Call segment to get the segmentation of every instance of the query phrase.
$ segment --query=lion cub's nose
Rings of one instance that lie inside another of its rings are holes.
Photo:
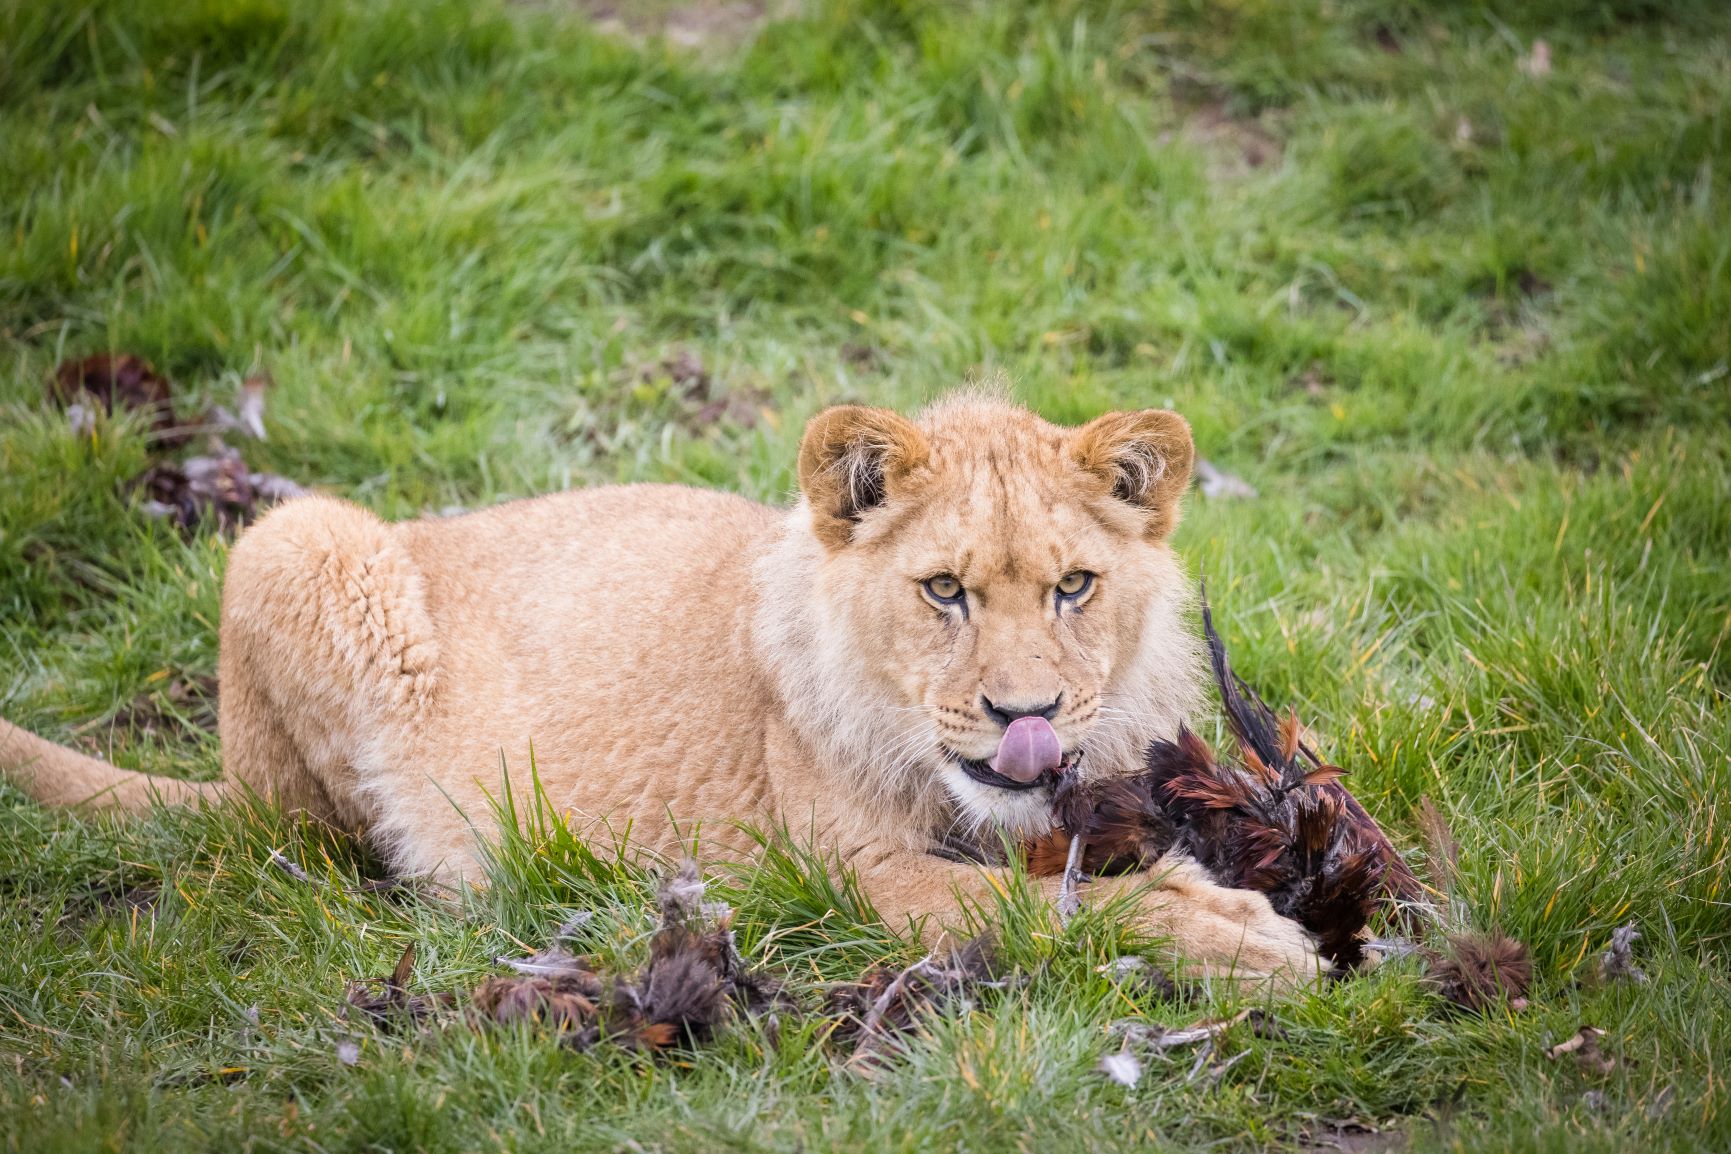
[[[984,713],[1001,727],[1008,728],[1012,722],[1025,717],[1038,717],[1050,722],[1056,715],[1061,705],[1062,693],[1045,705],[1015,705],[995,703],[983,694],[980,699]]]

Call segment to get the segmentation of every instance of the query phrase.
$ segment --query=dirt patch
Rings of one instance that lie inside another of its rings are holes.
[[[1242,179],[1255,172],[1277,168],[1284,157],[1284,142],[1263,116],[1236,115],[1227,101],[1218,98],[1200,97],[1193,100],[1180,100],[1178,106],[1181,122],[1177,128],[1162,134],[1162,141],[1180,139],[1205,153],[1207,160],[1207,175],[1212,182],[1228,182]]]
[[[1353,1119],[1326,1123],[1310,1135],[1301,1149],[1308,1154],[1383,1154],[1404,1149],[1407,1144],[1406,1135],[1398,1131],[1382,1130]]]
[[[728,50],[748,42],[766,22],[792,15],[797,6],[789,0],[726,0],[722,2],[678,3],[659,0],[572,0],[571,6],[590,20],[598,31],[634,42],[664,39],[669,45],[688,50]]]

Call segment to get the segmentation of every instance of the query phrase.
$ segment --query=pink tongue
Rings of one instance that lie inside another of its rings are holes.
[[[999,774],[1021,783],[1030,783],[1046,771],[1059,769],[1062,759],[1061,745],[1051,724],[1042,717],[1020,717],[1007,727],[996,754],[989,762],[990,767]]]

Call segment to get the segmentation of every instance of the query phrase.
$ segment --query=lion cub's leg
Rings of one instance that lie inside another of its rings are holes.
[[[417,761],[419,738],[439,720],[439,647],[422,597],[421,576],[386,524],[358,506],[311,496],[281,506],[244,534],[232,552],[224,593],[221,667],[221,737],[228,774],[291,809],[305,810],[354,832],[364,831],[378,840],[396,870],[407,873],[472,871],[475,840],[466,820]]]
[[[1082,899],[1093,904],[1119,894],[1142,890],[1134,914],[1145,928],[1172,940],[1176,952],[1206,975],[1270,981],[1287,988],[1312,984],[1323,970],[1312,938],[1298,923],[1276,914],[1264,894],[1217,885],[1197,863],[1168,857],[1148,873],[1095,880],[1082,886]],[[928,918],[927,934],[955,920],[959,898],[988,902],[991,888],[1003,885],[1003,871],[954,863],[927,854],[899,852],[856,862],[861,882],[882,916],[898,929],[910,918]],[[1049,899],[1056,898],[1060,879],[1044,878],[1037,880]]]
[[[352,811],[352,797],[333,798],[322,777],[311,770],[277,715],[258,673],[240,657],[236,646],[224,646],[220,656],[219,728],[225,766],[230,776],[290,812],[304,812],[337,828],[354,829],[364,824],[360,815]],[[339,798],[351,806],[339,805]]]

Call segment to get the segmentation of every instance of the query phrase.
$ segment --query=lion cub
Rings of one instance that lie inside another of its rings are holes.
[[[220,726],[226,781],[210,786],[122,771],[0,723],[0,768],[43,802],[131,807],[217,796],[233,781],[373,840],[400,872],[473,879],[504,762],[517,790],[526,788],[531,749],[547,796],[581,823],[608,823],[659,849],[676,844],[675,824],[700,822],[710,851],[750,852],[736,822],[784,822],[853,868],[879,911],[892,922],[953,916],[960,895],[984,895],[991,873],[937,852],[957,836],[1033,835],[1047,828],[1051,784],[1063,773],[1102,775],[1133,770],[1150,739],[1171,735],[1200,700],[1196,643],[1181,618],[1189,586],[1168,543],[1191,472],[1193,447],[1187,422],[1166,410],[1111,413],[1078,428],[1058,428],[1011,404],[967,397],[939,405],[915,419],[852,405],[823,411],[808,424],[799,453],[800,501],[778,510],[723,493],[660,485],[594,488],[515,502],[457,517],[388,524],[348,502],[313,496],[281,506],[240,537],[228,562],[220,635]],[[1147,922],[1207,969],[1303,980],[1318,972],[1310,939],[1258,894],[1218,887],[1192,862],[1169,860],[1139,906]],[[1093,896],[1134,883],[1103,878],[1085,888]]]

